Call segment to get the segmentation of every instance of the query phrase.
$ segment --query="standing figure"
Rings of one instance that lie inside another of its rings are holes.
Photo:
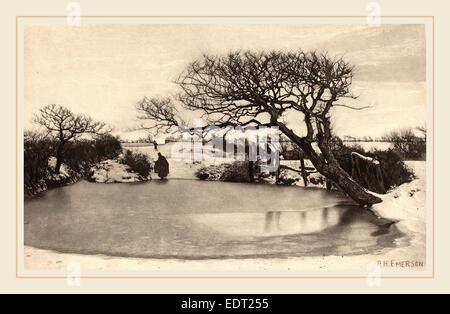
[[[157,150],[158,150],[158,145],[156,141],[156,140],[153,141],[154,149]]]
[[[158,159],[155,163],[154,168],[155,171],[161,179],[163,179],[168,176],[169,172],[169,164],[166,158],[159,152],[158,153]]]

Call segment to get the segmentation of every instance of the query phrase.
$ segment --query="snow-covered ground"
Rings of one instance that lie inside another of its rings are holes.
[[[134,146],[125,144],[124,148],[137,152],[144,153],[148,155],[150,159],[155,160],[158,158],[158,152],[159,152],[168,159],[170,167],[169,179],[197,179],[195,172],[203,167],[214,165],[216,165],[219,169],[221,164],[234,162],[234,159],[230,159],[204,160],[201,163],[190,160],[177,160],[172,157],[173,143],[169,143],[167,144],[158,146],[158,150],[154,149],[153,145],[144,145]],[[280,172],[280,177],[286,180],[291,179],[296,186],[304,186],[303,180],[300,173],[286,169],[285,169]],[[323,176],[318,173],[314,173],[310,175],[311,182],[310,187],[325,187],[325,182]],[[296,160],[281,160],[279,164],[295,169],[300,169],[300,161]],[[275,184],[275,176],[266,180],[266,183],[270,183]],[[308,167],[314,167],[309,160],[305,160],[305,166]]]
[[[131,171],[128,166],[120,163],[116,160],[107,160],[99,163],[91,168],[92,175],[90,177],[91,180],[98,183],[134,182],[142,181],[139,175]],[[151,179],[150,175],[148,179]]]
[[[59,174],[54,173],[49,176],[49,179],[55,180],[55,181],[69,178],[70,177],[70,173],[69,169],[65,164],[61,164]],[[50,157],[48,160],[48,167],[54,171],[54,170],[56,167],[57,159],[54,157]]]
[[[210,165],[217,165],[226,162],[232,162],[234,159],[227,159],[197,162],[192,160],[179,160],[172,157],[172,150],[175,143],[170,143],[158,146],[158,150],[154,149],[153,145],[143,146],[127,146],[125,143],[124,148],[131,150],[134,152],[144,153],[148,155],[151,160],[158,160],[158,151],[165,157],[166,157],[169,163],[169,171],[168,179],[196,179],[195,172],[202,167]]]
[[[384,195],[377,194],[384,202],[373,206],[373,210],[381,217],[397,221],[396,226],[403,232],[411,237],[411,243],[409,249],[418,253],[424,256],[426,249],[426,218],[427,214],[426,207],[426,162],[422,161],[407,161],[406,163],[415,173],[416,179],[411,182],[403,184]]]
[[[30,193],[31,195],[35,195],[42,192],[46,191],[48,188],[48,186],[61,186],[74,183],[81,177],[81,175],[70,169],[66,164],[62,163],[60,167],[59,173],[55,173],[56,163],[57,165],[57,159],[54,157],[50,157],[48,160],[48,167],[46,173],[46,178],[41,180],[39,187]]]
[[[392,218],[400,220],[411,220],[411,218],[416,219],[421,221],[425,219],[426,214],[424,209],[426,193],[426,162],[422,161],[407,161],[406,163],[413,171],[416,177],[416,179],[411,182],[403,184],[386,194],[377,194],[383,201],[382,203],[374,205],[373,209],[386,218]]]
[[[425,262],[426,250],[426,212],[425,207],[426,183],[426,162],[417,161],[407,163],[414,171],[416,179],[409,183],[401,185],[385,195],[379,195],[384,201],[374,206],[373,210],[382,217],[399,221],[395,226],[406,236],[398,241],[408,241],[407,245],[402,245],[396,248],[385,249],[377,255],[300,257],[285,259],[244,259],[187,261],[171,259],[151,259],[116,257],[97,255],[67,254],[44,250],[26,246],[24,252],[24,264],[26,270],[57,270],[66,271],[68,263],[76,262],[80,264],[82,271],[241,271],[328,271],[338,271],[349,270],[363,272],[367,272],[367,265],[381,261],[412,261]],[[195,178],[194,173],[200,167],[205,165],[184,161],[173,161],[170,152],[171,144],[158,147],[160,152],[168,158],[170,165],[170,173],[169,178],[181,178],[190,179]],[[151,146],[127,148],[147,153],[153,160],[157,159],[157,151]],[[416,270],[424,270],[423,267],[389,267],[385,270],[397,272]],[[298,165],[291,162],[286,162],[290,167],[298,169]],[[302,180],[298,180],[298,184],[302,185]]]

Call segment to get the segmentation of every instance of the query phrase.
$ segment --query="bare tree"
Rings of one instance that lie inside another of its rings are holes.
[[[180,116],[179,112],[171,97],[163,97],[159,98],[157,97],[149,98],[145,97],[137,103],[136,108],[140,114],[137,119],[146,120],[150,120],[154,123],[150,125],[140,124],[139,129],[158,132],[167,132],[174,127],[184,127],[186,123]]]
[[[105,123],[93,121],[91,117],[80,114],[75,114],[67,108],[53,104],[45,106],[40,109],[39,114],[35,115],[34,121],[44,127],[47,131],[55,136],[58,142],[56,153],[57,163],[56,161],[55,172],[59,173],[63,158],[64,147],[66,143],[82,134],[99,134],[104,133]]]
[[[356,110],[365,109],[349,106],[338,101],[344,98],[355,98],[350,91],[354,68],[341,58],[333,58],[327,55],[314,52],[258,52],[247,51],[243,52],[234,52],[224,56],[214,56],[206,55],[189,65],[176,82],[183,89],[178,99],[186,109],[202,111],[209,125],[224,127],[231,125],[248,126],[278,126],[281,132],[302,149],[318,171],[332,181],[358,203],[367,207],[382,200],[369,193],[362,187],[346,172],[342,169],[332,152],[330,142],[332,138],[331,129],[331,114],[333,108],[342,107]],[[298,124],[306,127],[306,134],[300,134],[289,127],[282,119],[289,112],[298,115]],[[160,126],[163,120],[166,125],[177,126],[171,116],[174,111],[168,110],[169,115],[165,116],[164,111],[158,110],[163,115],[152,118]],[[313,148],[313,143],[317,143],[320,153]]]

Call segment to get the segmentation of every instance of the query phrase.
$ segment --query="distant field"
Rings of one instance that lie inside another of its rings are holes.
[[[343,142],[348,146],[353,146],[358,145],[363,147],[366,151],[370,151],[375,149],[384,150],[385,150],[392,147],[392,143],[390,142],[362,142],[358,141],[356,142]],[[153,147],[153,143],[122,143],[123,147]],[[164,144],[157,144],[160,146],[164,146]],[[168,142],[166,145],[169,144]]]
[[[153,146],[153,143],[122,143],[121,142],[122,146],[127,147],[140,147],[149,146]]]
[[[367,151],[376,150],[374,149],[382,150],[386,150],[392,147],[393,143],[389,142],[344,142],[345,145],[349,146],[353,146],[357,145],[361,146]]]

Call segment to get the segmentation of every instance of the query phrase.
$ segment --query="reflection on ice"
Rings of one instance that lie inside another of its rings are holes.
[[[346,204],[347,200],[335,193],[316,189],[250,184],[177,180],[155,181],[133,184],[99,184],[82,181],[72,185],[47,191],[40,197],[25,201],[24,220],[24,241],[27,245],[64,252],[158,258],[198,259],[215,258],[242,258],[271,257],[280,258],[296,256],[340,255],[372,253],[387,248],[408,243],[398,243],[402,236],[394,226],[389,226],[389,222],[375,217],[367,210]]]
[[[332,227],[347,225],[350,219],[365,221],[369,222],[371,216],[365,215],[353,206],[335,206],[333,207],[322,208],[300,211],[268,211],[265,213],[209,213],[188,215],[192,220],[203,227],[207,227],[230,236],[277,236],[293,234],[310,234],[319,232]]]

